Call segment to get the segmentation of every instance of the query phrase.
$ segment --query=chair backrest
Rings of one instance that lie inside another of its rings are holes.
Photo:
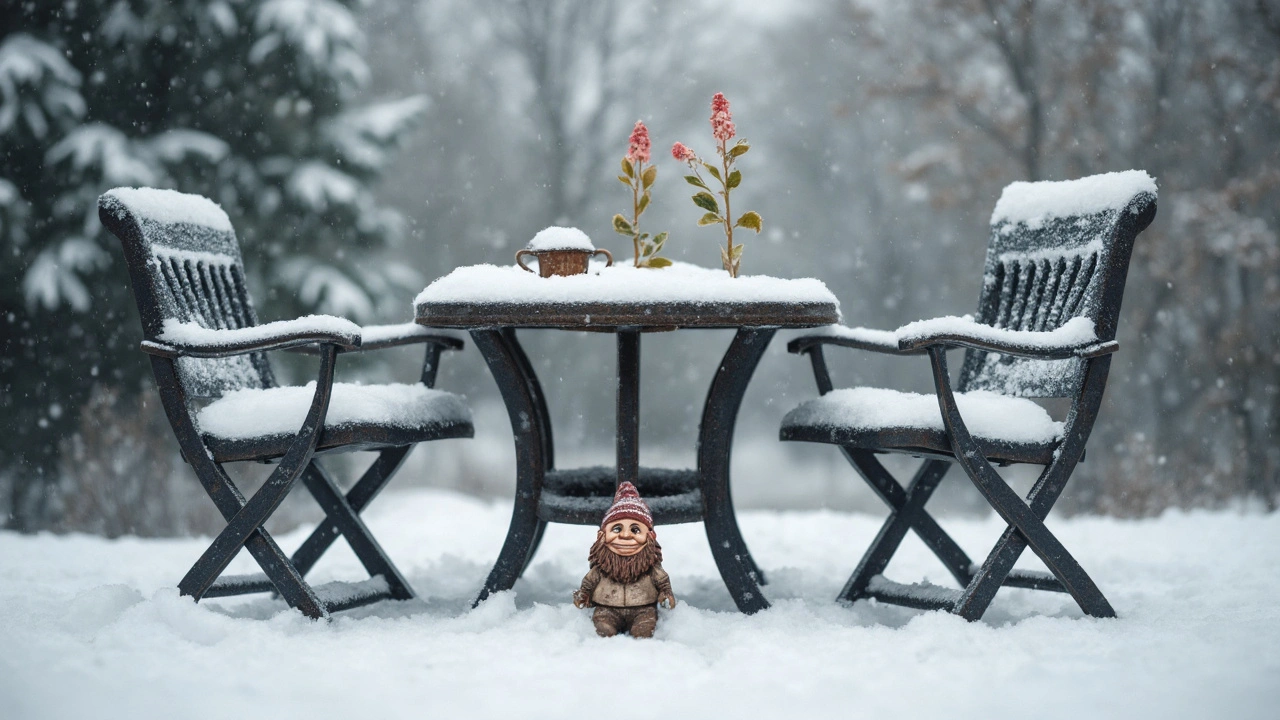
[[[1154,180],[1144,172],[1133,170],[1061,182],[1016,182],[1006,187],[993,212],[983,283],[975,320],[995,327],[1019,330],[1052,331],[1078,315],[1093,320],[1099,341],[1114,340],[1134,239],[1155,218],[1157,190]],[[987,390],[1023,397],[1074,397],[1082,380],[1084,360],[1030,360],[970,349],[966,354],[958,384],[958,390]]]
[[[99,216],[103,224],[121,240],[146,339],[162,342],[163,323],[167,320],[198,324],[209,329],[232,329],[257,325],[257,318],[245,284],[245,276],[238,242],[228,217],[217,204],[201,196],[150,188],[115,188],[99,198]],[[222,359],[178,358],[178,376],[188,396],[213,398],[233,389],[273,387],[276,383],[264,352]]]

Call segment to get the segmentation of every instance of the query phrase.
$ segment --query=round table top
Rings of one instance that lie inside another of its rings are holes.
[[[840,322],[839,302],[821,281],[812,278],[786,279],[764,276],[729,277],[723,270],[711,270],[682,262],[663,269],[593,266],[589,274],[544,278],[512,266],[481,265],[461,267],[433,282],[415,299],[416,322],[433,327],[466,328],[489,327],[536,327],[608,331],[620,327],[638,327],[644,329],[772,327],[803,328]]]

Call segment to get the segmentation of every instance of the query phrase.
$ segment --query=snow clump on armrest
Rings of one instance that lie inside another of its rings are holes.
[[[955,336],[968,337],[987,342],[1049,350],[1078,348],[1097,341],[1094,321],[1084,316],[1073,317],[1061,326],[1051,331],[1026,331],[998,328],[976,322],[971,315],[962,317],[948,316],[912,322],[899,328],[895,333],[899,342],[917,342],[936,337]]]
[[[255,326],[235,329],[212,329],[203,327],[195,323],[185,323],[171,318],[164,321],[160,340],[182,346],[215,348],[246,344],[251,344],[300,335],[317,334],[332,336],[351,346],[358,345],[362,336],[362,330],[358,325],[346,319],[327,315],[310,315],[290,320],[277,321]]]

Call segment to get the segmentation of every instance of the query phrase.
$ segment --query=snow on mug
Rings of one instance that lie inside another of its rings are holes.
[[[587,273],[590,259],[596,255],[603,254],[607,262],[606,266],[611,266],[613,261],[611,253],[604,249],[596,249],[586,234],[579,229],[552,226],[540,231],[526,247],[516,253],[516,262],[524,271],[535,272],[532,268],[524,264],[524,257],[533,255],[538,261],[538,272],[541,277],[566,276]]]

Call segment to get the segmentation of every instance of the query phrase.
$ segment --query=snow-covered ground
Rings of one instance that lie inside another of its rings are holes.
[[[874,515],[819,512],[743,512],[740,522],[754,553],[769,575],[773,609],[748,618],[735,612],[717,576],[700,524],[659,528],[680,606],[662,616],[655,640],[599,639],[568,597],[585,571],[591,528],[552,526],[530,571],[514,590],[468,609],[504,536],[509,508],[438,490],[406,490],[382,495],[368,514],[370,525],[421,595],[415,602],[377,604],[315,623],[264,596],[191,603],[172,587],[207,543],[0,533],[0,716],[7,718],[444,718],[683,717],[945,718],[1275,718],[1280,689],[1280,514],[1175,512],[1153,520],[1073,519],[1050,522],[1106,592],[1121,618],[1107,621],[1083,617],[1068,596],[1004,589],[982,622],[970,624],[946,614],[831,601],[882,520]],[[896,580],[945,579],[940,568],[913,538],[887,573]],[[960,542],[979,555],[1003,529],[995,519],[955,519],[946,523]],[[359,566],[344,546],[315,571],[316,579],[356,579]],[[279,539],[286,548],[301,540],[300,530]],[[243,554],[231,571],[255,570]]]

